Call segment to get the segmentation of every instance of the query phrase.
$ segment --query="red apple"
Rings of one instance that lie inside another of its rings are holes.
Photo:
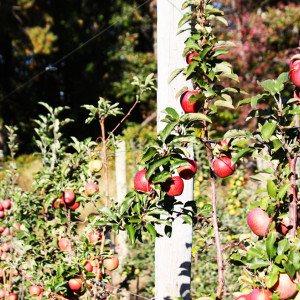
[[[64,192],[64,196],[63,196],[65,203],[68,203],[66,204],[72,203],[75,199],[75,195],[73,191],[71,190],[67,190]]]
[[[253,233],[261,237],[263,237],[267,235],[269,231],[270,219],[270,218],[267,213],[263,210],[258,207],[253,209],[248,213],[247,220],[247,222]]]
[[[68,238],[63,238],[59,240],[58,244],[61,251],[68,251],[70,248],[70,242]]]
[[[213,165],[214,173],[218,176],[222,178],[232,175],[235,169],[235,164],[232,164],[231,162],[231,158],[226,156],[227,157],[224,157],[218,158],[214,160]]]
[[[99,239],[100,241],[102,237],[102,233],[97,231],[91,231],[89,234],[89,239],[90,243],[94,244],[95,243],[99,241]]]
[[[37,285],[34,285],[29,287],[29,292],[31,296],[39,296],[41,294],[42,290],[42,288],[41,287]]]
[[[249,300],[273,300],[270,297],[273,295],[271,291],[267,290],[259,289],[254,289],[249,295]]]
[[[289,221],[289,217],[286,217],[282,218],[280,223],[277,223],[275,229],[276,227],[277,232],[282,233],[280,234],[286,235],[287,233],[290,229]]]
[[[21,226],[18,222],[16,225],[15,223],[14,230],[15,231],[22,229],[21,228]]]
[[[189,65],[192,61],[194,61],[196,60],[192,58],[195,56],[199,56],[199,54],[197,53],[191,53],[187,55],[186,60]]]
[[[6,293],[4,289],[0,289],[0,298],[4,298]]]
[[[97,184],[90,182],[91,183],[87,183],[85,187],[85,192],[88,196],[92,196],[95,192],[99,190],[99,188]]]
[[[102,161],[100,160],[92,160],[91,162],[90,160],[89,167],[90,171],[93,173],[97,173],[102,169],[103,165]]]
[[[84,266],[84,268],[85,268],[87,272],[92,272],[93,271],[93,267],[89,261],[87,261]]]
[[[115,257],[109,258],[104,259],[103,264],[106,269],[110,271],[115,270],[119,265],[119,260],[117,256],[113,256]]]
[[[4,218],[5,214],[4,211],[0,211],[0,218]]]
[[[75,202],[73,203],[67,204],[67,206],[69,209],[76,210],[78,207],[79,209],[80,203],[81,202]]]
[[[5,230],[5,226],[4,225],[0,227],[0,233],[1,233]]]
[[[2,231],[2,236],[9,236],[10,234],[10,229],[9,228],[5,228],[3,232]]]
[[[272,290],[277,293],[278,292],[280,292],[279,297],[279,299],[284,300],[288,299],[292,299],[297,293],[296,284],[291,278],[288,274],[284,273],[280,273],[279,276],[277,283],[272,287]]]
[[[58,198],[54,200],[53,204],[54,208],[59,209],[63,207],[63,199],[59,198]]]
[[[76,290],[76,291],[81,289],[82,285],[82,283],[81,279],[77,278],[72,278],[74,279],[70,279],[68,285],[69,283],[69,287],[72,289],[70,290]]]
[[[300,60],[298,59],[297,59],[290,65],[291,69],[290,70],[290,77],[294,84],[298,87],[300,87]]]
[[[0,211],[3,210],[3,206],[0,202]]]
[[[165,191],[167,195],[172,196],[178,196],[182,194],[184,187],[184,183],[181,177],[179,176],[172,176],[172,178],[167,180],[163,186],[163,190]]]
[[[145,174],[146,174],[146,170],[140,170],[136,175],[134,179],[134,186],[136,191],[147,192],[149,192],[151,189],[151,182],[147,180]]]
[[[4,209],[9,209],[11,206],[11,200],[9,199],[5,199],[7,200],[2,201],[2,203],[1,203]]]
[[[182,159],[186,161],[190,164],[188,165],[182,166],[178,168],[177,169],[179,176],[184,179],[187,180],[191,179],[195,174],[197,169],[197,165],[196,161],[191,159],[186,158]]]
[[[17,300],[18,299],[17,294],[13,293],[10,293],[8,299],[9,300]]]
[[[190,97],[194,95],[198,95],[199,93],[196,91],[187,91],[181,95],[180,102],[183,110],[187,113],[195,113],[199,111],[201,107],[201,102],[200,100],[196,100],[193,104],[190,102]]]
[[[246,294],[242,295],[236,298],[235,300],[249,300],[250,299],[250,295],[249,294]]]
[[[7,252],[10,250],[10,245],[8,243],[4,243],[1,248],[2,251]]]

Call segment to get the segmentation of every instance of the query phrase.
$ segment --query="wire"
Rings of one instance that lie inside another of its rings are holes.
[[[139,9],[152,0],[147,0],[141,4],[136,8],[121,17],[113,23],[80,45],[62,57],[52,64],[48,65],[45,69],[12,91],[8,94],[1,98],[0,103],[4,101],[12,95],[30,83],[38,77],[49,71],[55,71],[58,69],[54,67],[59,64],[61,62],[65,60],[79,50],[98,37],[104,33],[125,18],[129,16]]]

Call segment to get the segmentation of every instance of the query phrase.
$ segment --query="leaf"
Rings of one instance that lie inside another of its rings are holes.
[[[262,82],[257,81],[259,82],[257,83],[260,85],[267,91],[272,95],[275,95],[276,93],[276,84],[275,80],[269,79],[267,80],[266,80]]]
[[[230,51],[226,49],[218,49],[216,50],[215,50],[212,56],[212,57],[216,57],[223,54],[226,54]]]
[[[195,70],[195,69],[199,64],[199,62],[195,61],[193,61],[188,65],[187,70],[185,76],[186,74],[186,78],[188,78]]]
[[[234,42],[228,41],[219,41],[214,45],[217,47],[221,46],[225,46],[236,47],[236,44]]]
[[[167,114],[171,116],[173,119],[177,120],[179,119],[179,115],[175,109],[170,107],[166,107],[168,108],[165,108],[162,112]]]
[[[171,122],[167,124],[164,128],[164,129],[159,132],[159,134],[161,138],[161,139],[164,143],[165,141],[169,136],[173,130],[174,128],[177,124],[177,122]]]
[[[179,22],[178,24],[178,28],[179,28],[183,25],[191,20],[191,15],[192,13],[190,12],[188,13],[186,13]]]
[[[152,237],[152,241],[154,241],[156,237],[156,231],[153,225],[149,223],[145,225],[147,226],[146,227],[148,231],[151,235]]]
[[[290,242],[288,240],[284,239],[280,241],[279,242],[277,247],[277,251],[278,255],[281,255],[285,253],[285,252],[289,250],[290,246]]]
[[[283,261],[282,264],[284,267],[286,271],[291,278],[293,278],[296,272],[296,270],[294,266],[291,262],[287,261]]]
[[[146,173],[146,179],[149,180],[149,179],[159,167],[166,164],[170,161],[170,157],[164,157],[156,161],[149,166],[149,168]]]
[[[272,259],[276,254],[276,248],[274,247],[276,240],[276,236],[274,232],[272,232],[268,234],[266,241],[266,247],[267,253],[269,258]]]
[[[185,43],[188,48],[195,49],[200,51],[201,49],[197,42],[192,38],[190,37]],[[202,57],[201,57],[202,59],[204,58]]]
[[[128,199],[122,202],[119,208],[119,214],[122,216],[126,211],[127,213],[128,209],[133,201],[134,199],[135,198],[132,198]]]
[[[129,238],[132,244],[134,244],[135,240],[135,235],[136,231],[134,227],[132,226],[134,225],[129,224],[125,224],[124,227],[127,231],[129,236]]]
[[[281,186],[278,192],[278,195],[279,199],[283,199],[285,195],[289,189],[290,188],[290,184],[291,183],[287,182],[282,186]]]
[[[184,68],[179,68],[175,70],[171,73],[171,74],[168,79],[168,84],[170,84],[179,74],[183,72]]]
[[[213,47],[211,46],[205,46],[202,51],[201,51],[199,55],[202,60],[204,59],[204,58],[207,54]]]
[[[192,122],[199,121],[207,121],[211,123],[211,119],[205,115],[201,113],[187,113],[189,114],[184,114],[181,118],[182,121],[188,121]]]
[[[117,216],[116,215],[113,211],[106,207],[100,207],[102,208],[98,208],[98,211],[108,217],[116,221],[117,220]]]
[[[271,180],[268,179],[267,182],[267,190],[270,197],[275,198],[276,198],[277,192],[277,187],[275,183]]]
[[[262,258],[256,258],[256,257],[250,260],[251,261],[246,262],[247,266],[251,269],[256,269],[269,266],[269,264],[270,264],[268,260],[260,259]]]
[[[279,273],[278,271],[273,271],[275,272],[270,272],[270,273],[266,275],[265,280],[265,281],[267,288],[270,288],[274,286],[278,279]]]
[[[157,183],[165,182],[167,179],[171,178],[171,174],[170,173],[166,171],[161,171],[163,172],[159,172],[158,174],[153,176],[151,180],[154,184]]]
[[[183,217],[182,215],[182,219],[185,220],[183,221],[190,225],[194,224],[193,223],[192,218],[190,216],[186,215],[184,215]]]
[[[253,247],[249,248],[247,251],[247,255],[248,259],[254,258],[254,257],[258,258],[262,258],[263,256],[263,254],[258,250]]]
[[[252,151],[252,149],[250,148],[245,148],[247,149],[243,149],[238,152],[231,160],[232,164],[235,164],[240,158],[245,156],[248,153]]]
[[[266,142],[271,137],[274,132],[276,128],[276,124],[274,123],[266,123],[262,126],[261,131],[261,133],[263,137],[263,138]]]
[[[250,132],[243,130],[233,129],[235,130],[230,130],[225,133],[224,135],[224,139],[237,138],[247,137],[251,137],[252,136]]]
[[[221,22],[225,25],[228,26],[228,23],[226,19],[220,16],[216,16],[216,18],[215,19]]]
[[[234,107],[230,102],[221,100],[218,100],[213,103],[217,106],[220,106],[229,108],[234,109]]]

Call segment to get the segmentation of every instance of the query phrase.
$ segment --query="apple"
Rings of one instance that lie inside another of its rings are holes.
[[[58,244],[61,251],[68,251],[70,248],[70,242],[68,238],[63,238],[59,240]]]
[[[0,211],[3,210],[3,206],[0,202]]]
[[[42,288],[41,287],[37,285],[34,285],[29,287],[29,292],[31,296],[39,296],[41,294],[42,290]]]
[[[186,61],[189,65],[192,61],[194,61],[196,60],[192,58],[195,56],[199,56],[199,54],[197,53],[191,53],[186,56]]]
[[[54,208],[59,209],[63,207],[63,199],[62,198],[58,198],[54,200],[53,204]]]
[[[115,270],[119,265],[119,260],[117,256],[113,256],[112,258],[108,258],[104,259],[103,264],[106,269],[110,271]]]
[[[98,231],[91,231],[89,234],[89,239],[90,243],[94,244],[95,243],[99,241],[99,239],[100,241],[102,237],[102,233]]]
[[[13,268],[12,273],[14,276],[18,276],[19,274],[19,273],[15,268],[14,270]]]
[[[92,196],[95,192],[99,190],[99,189],[98,185],[92,182],[90,182],[86,184],[85,188],[85,192],[88,196]]]
[[[134,187],[136,191],[147,192],[149,192],[151,189],[151,182],[147,180],[145,174],[146,174],[146,170],[141,170],[135,175],[134,182]]]
[[[257,207],[256,207],[249,212],[247,218],[247,222],[250,228],[253,232],[255,234],[260,237],[263,237],[267,235],[269,231],[270,219],[269,215],[263,210],[261,208]]]
[[[4,218],[5,214],[4,211],[0,211],[0,218]]]
[[[246,294],[242,295],[236,298],[235,300],[249,300],[250,299],[250,295],[249,294]]]
[[[90,171],[93,173],[97,173],[103,168],[103,164],[101,160],[97,159],[98,160],[94,160],[90,161],[89,166]]]
[[[187,161],[190,164],[188,165],[182,166],[178,168],[177,169],[179,176],[184,179],[187,180],[191,179],[195,174],[197,169],[197,165],[196,161],[192,159],[184,158],[183,160]]]
[[[74,290],[76,291],[80,290],[82,286],[82,282],[81,279],[77,278],[72,278],[74,279],[70,279],[68,283],[70,288],[72,289],[70,290]]]
[[[2,201],[2,203],[1,203],[4,209],[9,209],[11,206],[11,200],[9,199],[5,199],[7,200]]]
[[[5,230],[5,226],[3,225],[4,226],[0,226],[0,233],[1,233]]]
[[[10,293],[8,299],[9,300],[17,300],[18,296],[17,298],[17,294],[13,293]]]
[[[2,236],[9,236],[10,234],[10,229],[9,228],[5,228],[3,232],[2,231]]]
[[[73,191],[71,190],[66,190],[64,193],[63,198],[65,202],[65,203],[69,204],[72,203],[75,199],[75,195]]]
[[[194,95],[198,95],[200,94],[196,91],[186,91],[181,95],[180,102],[183,110],[187,113],[195,113],[199,111],[201,107],[201,102],[200,100],[196,100],[193,104],[190,102],[190,97]]]
[[[273,295],[271,291],[262,289],[254,289],[249,295],[249,300],[273,300],[270,297]]]
[[[67,206],[68,208],[73,210],[77,210],[75,209],[79,208],[80,204],[80,202],[73,202],[75,203],[67,204]]]
[[[221,178],[223,178],[232,175],[235,169],[235,164],[232,164],[231,162],[231,158],[226,156],[224,157],[218,158],[214,160],[213,165],[213,169],[215,174]]]
[[[4,289],[0,289],[0,298],[4,298],[6,293]]]
[[[10,250],[10,245],[8,243],[4,243],[1,248],[2,251],[7,252]]]
[[[298,87],[300,87],[300,60],[298,59],[292,62],[291,60],[290,69],[290,77],[294,84]]]
[[[92,272],[93,271],[93,267],[91,263],[88,261],[87,261],[84,266],[84,268],[85,268],[87,272]]]
[[[276,227],[275,227],[277,231],[278,232],[284,235],[286,235],[289,230],[290,230],[289,217],[285,217],[283,218],[282,218],[281,222],[276,224]]]
[[[294,282],[288,274],[284,273],[280,273],[279,276],[278,280],[274,286],[272,288],[273,291],[277,293],[277,292],[281,293],[279,295],[279,299],[284,300],[293,298],[297,293],[296,283]]]
[[[21,226],[18,222],[16,225],[15,223],[14,230],[15,231],[22,229],[21,228]]]
[[[172,178],[167,180],[164,184],[163,186],[163,190],[165,191],[167,195],[172,196],[178,196],[182,194],[184,187],[184,183],[181,177],[179,176],[172,176]]]

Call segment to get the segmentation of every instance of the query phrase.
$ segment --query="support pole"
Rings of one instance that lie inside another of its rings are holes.
[[[191,83],[188,83],[183,76],[180,75],[168,85],[168,79],[172,71],[180,67],[186,66],[185,58],[181,57],[184,47],[184,43],[190,33],[187,31],[178,35],[178,23],[183,15],[181,8],[184,0],[157,0],[157,7],[158,17],[157,40],[158,72],[157,118],[158,122],[157,127],[158,132],[164,128],[165,123],[161,122],[164,116],[161,112],[165,107],[172,107],[179,113],[183,112],[181,108],[179,99],[176,99],[176,94],[185,86],[191,87]],[[172,226],[172,234],[171,239],[164,235],[163,226],[157,229],[164,236],[155,239],[155,300],[166,300],[175,297],[179,297],[185,300],[190,300],[191,255],[192,243],[192,225],[184,224],[182,217],[177,217]],[[184,181],[184,193],[176,199],[184,203],[193,200],[193,179]],[[176,207],[176,211],[181,211],[182,205]]]

